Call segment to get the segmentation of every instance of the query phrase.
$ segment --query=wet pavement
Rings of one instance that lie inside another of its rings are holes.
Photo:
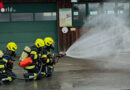
[[[67,57],[64,57],[59,60],[59,61],[55,66],[55,70],[52,77],[44,78],[42,80],[25,82],[24,80],[16,80],[12,83],[9,85],[0,85],[0,90],[130,90],[130,66],[128,63],[127,66],[128,67],[125,67],[126,65],[118,64],[120,68],[114,67],[116,64],[113,60],[113,65],[108,65],[111,64],[107,61],[97,60],[87,60],[75,59]],[[22,77],[23,72],[25,72],[24,70],[18,67],[17,62],[14,68],[14,72],[20,77]],[[110,68],[107,67],[111,66],[110,67]]]

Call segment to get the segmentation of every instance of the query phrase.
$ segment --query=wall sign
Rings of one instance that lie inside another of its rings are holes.
[[[67,27],[63,27],[62,30],[63,33],[67,33],[68,32],[68,28]]]
[[[8,12],[12,13],[10,12],[16,12],[16,10],[12,7],[9,7],[5,8],[1,8],[0,10],[2,13],[6,12],[10,13]]]
[[[2,1],[1,3],[0,1],[0,11],[1,13],[8,12],[8,13],[12,12],[16,12],[16,10],[12,7],[7,7],[5,8]]]
[[[72,10],[69,8],[61,8],[63,9],[59,9],[59,19],[60,25],[58,26],[63,27],[68,27],[72,26]]]
[[[70,31],[76,31],[76,28],[70,28]]]

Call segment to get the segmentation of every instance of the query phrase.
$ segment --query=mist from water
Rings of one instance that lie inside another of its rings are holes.
[[[83,27],[82,26],[83,31],[81,37],[67,50],[66,54],[71,57],[83,59],[91,59],[102,58],[115,57],[119,56],[123,53],[124,54],[129,54],[130,50],[130,28],[126,25],[128,19],[127,16],[122,18],[123,17],[118,17],[115,15],[99,14],[101,15],[93,16],[89,16],[85,21],[85,23]],[[86,28],[87,26],[87,30]]]

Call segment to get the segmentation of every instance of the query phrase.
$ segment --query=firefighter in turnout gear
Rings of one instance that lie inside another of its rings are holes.
[[[12,72],[13,66],[13,61],[15,61],[11,58],[16,57],[16,55],[15,51],[16,51],[18,47],[17,47],[16,43],[12,42],[10,42],[7,44],[7,48],[3,53],[3,55],[0,60],[0,79],[3,83],[7,83],[12,82],[15,78],[16,77],[14,73]]]
[[[24,78],[32,80],[34,79],[35,80],[41,79],[42,77],[40,73],[37,77],[37,75],[39,71],[39,65],[38,67],[40,56],[41,58],[41,53],[44,46],[44,41],[42,39],[38,38],[38,40],[37,38],[34,44],[31,48],[31,52],[29,53],[28,58],[25,58],[33,61],[32,62],[30,65],[24,67],[25,71],[26,69],[28,73],[26,73],[24,74]],[[26,64],[26,59],[25,62]],[[32,78],[33,77],[35,78]]]
[[[44,51],[42,55],[43,67],[42,72],[44,76],[46,73],[46,76],[51,76],[52,74],[52,72],[54,68],[53,66],[54,62],[54,55],[51,51],[51,49],[54,50],[54,45],[53,47],[54,40],[50,37],[46,37],[44,40],[45,45],[43,49],[45,49],[42,51]]]

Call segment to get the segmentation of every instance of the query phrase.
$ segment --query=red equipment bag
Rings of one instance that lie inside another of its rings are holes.
[[[23,68],[30,65],[31,63],[32,65],[32,61],[31,57],[28,57],[19,63],[20,67],[24,67]]]

